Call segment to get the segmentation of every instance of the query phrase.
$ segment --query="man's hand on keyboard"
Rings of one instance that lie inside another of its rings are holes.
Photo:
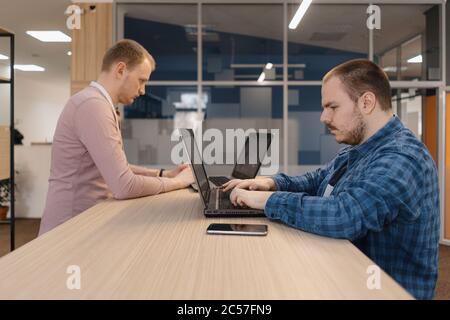
[[[267,191],[249,191],[244,189],[236,188],[231,192],[230,199],[233,205],[237,206],[254,208],[255,209],[259,209],[263,210],[265,207],[267,201],[273,192]]]
[[[275,191],[276,189],[275,183],[273,179],[269,178],[263,178],[259,179],[248,179],[244,180],[238,179],[234,179],[221,186],[225,192],[236,188],[241,189],[246,189],[254,191],[258,190],[263,191]]]

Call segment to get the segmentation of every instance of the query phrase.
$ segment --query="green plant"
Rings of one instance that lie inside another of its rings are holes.
[[[5,179],[0,181],[0,207],[8,205],[11,198],[10,181],[9,179]]]
[[[0,207],[2,207],[9,206],[11,198],[10,179],[3,179],[5,180],[0,180]],[[19,175],[19,171],[15,170],[15,176]],[[14,183],[14,189],[17,190],[17,185],[18,184]]]

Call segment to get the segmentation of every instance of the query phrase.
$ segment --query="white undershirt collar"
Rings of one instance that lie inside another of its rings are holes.
[[[107,99],[111,106],[114,112],[114,114],[116,114],[116,110],[112,101],[111,97],[107,91],[102,85],[95,81],[91,81],[90,86],[92,86],[98,89],[104,96]]]

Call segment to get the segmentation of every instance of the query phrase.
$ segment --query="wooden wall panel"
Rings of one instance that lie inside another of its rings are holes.
[[[83,10],[81,17],[81,28],[72,30],[72,47],[71,70],[71,94],[74,94],[84,88],[91,80],[96,80],[100,71],[102,59],[105,52],[112,44],[112,4],[95,4],[95,11],[91,10],[89,3],[78,4]]]

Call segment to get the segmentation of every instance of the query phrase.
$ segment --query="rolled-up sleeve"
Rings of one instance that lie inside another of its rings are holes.
[[[154,177],[150,177],[134,174],[129,165],[122,147],[122,140],[116,125],[115,119],[110,106],[107,102],[97,98],[92,98],[79,105],[75,114],[74,125],[80,140],[85,146],[106,183],[116,199],[125,199],[157,194],[165,191],[165,178]]]

